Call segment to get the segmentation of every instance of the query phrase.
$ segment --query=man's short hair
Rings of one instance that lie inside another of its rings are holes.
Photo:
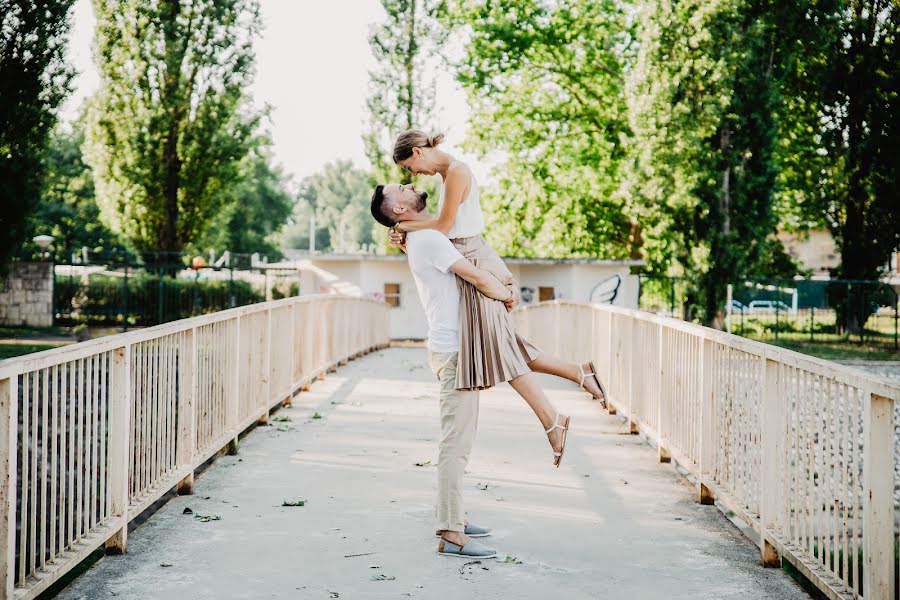
[[[374,219],[381,224],[389,228],[393,227],[397,223],[389,212],[390,208],[390,204],[383,193],[384,185],[377,185],[371,198],[371,212]]]

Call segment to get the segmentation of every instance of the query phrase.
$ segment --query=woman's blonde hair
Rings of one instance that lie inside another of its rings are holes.
[[[404,132],[397,139],[393,151],[393,159],[396,164],[410,157],[415,147],[425,147],[432,148],[437,146],[444,141],[444,134],[440,133],[430,136],[419,130],[412,129]]]

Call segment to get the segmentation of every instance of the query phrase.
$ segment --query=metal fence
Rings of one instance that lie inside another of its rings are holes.
[[[732,296],[722,308],[726,315],[726,330],[746,337],[775,343],[854,344],[873,350],[900,351],[900,298],[896,289],[882,281],[848,280],[833,279],[827,280],[806,279],[802,280],[772,280],[737,283],[731,286]],[[644,274],[640,278],[639,306],[642,310],[665,316],[684,318],[688,284],[684,278]]]
[[[850,342],[875,349],[900,350],[900,317],[897,291],[886,283],[877,281],[835,280],[796,280],[752,282],[732,286],[733,294],[730,323],[731,331],[746,337],[768,341],[810,342],[820,344]]]
[[[515,313],[517,330],[541,347],[571,361],[592,357],[606,383],[611,412],[619,411],[627,417],[631,433],[642,433],[657,446],[660,462],[675,460],[696,480],[698,500],[706,504],[719,503],[749,525],[756,533],[762,561],[767,567],[789,562],[832,600],[859,598],[886,600],[895,599],[898,537],[894,518],[900,508],[900,477],[897,458],[900,447],[900,384],[852,368],[686,322],[619,307],[556,301],[525,307]]]
[[[174,487],[187,494],[192,489],[194,470],[224,447],[236,445],[239,434],[258,420],[266,421],[272,407],[290,402],[294,394],[328,369],[389,342],[387,305],[367,299],[328,295],[284,299],[219,312],[11,359],[0,362],[0,537],[4,546],[0,556],[0,598],[33,599],[101,546],[116,554],[126,550],[129,523]]]
[[[249,255],[226,254],[222,259],[194,264],[195,256],[179,253],[147,253],[137,256],[130,253],[113,253],[104,255],[62,254],[56,258],[54,290],[54,324],[68,326],[83,324],[123,328],[149,326],[226,309],[299,294],[299,284],[273,286],[264,269]]]

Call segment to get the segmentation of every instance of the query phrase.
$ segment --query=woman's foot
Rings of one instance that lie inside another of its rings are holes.
[[[599,376],[596,371],[592,362],[587,362],[578,366],[581,374],[581,386],[596,399],[601,401],[605,408],[606,402],[605,391],[601,386],[599,380]]]
[[[570,420],[569,416],[557,413],[554,423],[551,427],[545,430],[554,455],[553,465],[558,467],[561,461],[564,452],[567,432]]]

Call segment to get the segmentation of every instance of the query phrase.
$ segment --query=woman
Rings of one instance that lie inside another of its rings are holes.
[[[483,296],[470,282],[457,278],[460,294],[460,348],[458,358],[457,389],[486,389],[506,381],[525,399],[543,425],[553,450],[555,467],[561,463],[570,417],[557,412],[530,373],[534,371],[559,376],[575,382],[605,404],[605,394],[592,362],[581,364],[569,363],[543,353],[515,332],[512,319],[503,303]],[[439,216],[434,220],[399,223],[391,232],[391,244],[402,248],[405,232],[423,229],[436,229],[448,237],[461,254],[476,266],[492,273],[518,297],[518,291],[513,276],[497,253],[487,244],[482,236],[484,221],[480,205],[478,185],[467,165],[437,147],[445,137],[441,134],[431,137],[418,130],[410,130],[398,136],[393,153],[394,162],[414,175],[440,175],[443,182],[439,204]]]

